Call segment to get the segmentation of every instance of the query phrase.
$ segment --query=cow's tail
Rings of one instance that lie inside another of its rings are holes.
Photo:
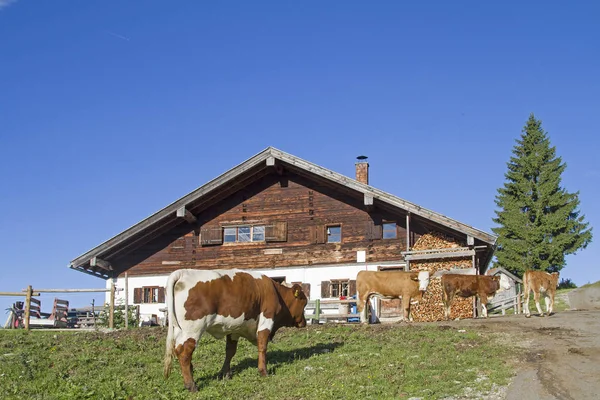
[[[174,332],[175,328],[181,329],[180,328],[175,311],[175,302],[174,298],[175,294],[174,286],[180,278],[183,271],[179,270],[174,272],[169,276],[165,289],[165,295],[166,305],[168,309],[168,330],[166,342],[166,347],[164,361],[164,377],[167,378],[170,374],[173,356],[173,352],[175,345],[175,341]]]

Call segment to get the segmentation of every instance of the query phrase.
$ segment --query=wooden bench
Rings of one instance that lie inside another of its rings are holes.
[[[68,301],[55,298],[54,300],[53,309],[48,319],[54,321],[54,327],[66,328],[68,321],[68,313],[69,303]]]

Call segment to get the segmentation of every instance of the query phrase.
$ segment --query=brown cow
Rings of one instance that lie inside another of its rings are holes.
[[[367,319],[368,301],[370,296],[374,296],[386,299],[393,299],[402,298],[403,316],[406,321],[410,321],[410,305],[411,297],[419,301],[426,290],[429,283],[429,271],[412,271],[408,272],[400,271],[363,271],[358,272],[357,279],[357,308],[361,318],[361,322],[366,323]]]
[[[510,284],[507,277],[503,274],[499,276],[475,275],[453,274],[448,273],[441,276],[442,292],[442,297],[446,319],[450,319],[450,311],[451,303],[455,295],[465,298],[473,296],[478,296],[482,306],[482,313],[484,317],[488,318],[487,310],[487,306],[488,299],[494,296],[497,291],[506,290],[510,288]]]
[[[236,351],[239,338],[243,337],[258,346],[258,370],[262,376],[267,376],[266,361],[267,344],[280,327],[287,326],[303,327],[307,324],[303,313],[308,300],[300,285],[296,284],[291,287],[286,287],[259,273],[236,270],[202,270],[182,269],[174,272],[169,276],[166,288],[166,298],[169,324],[164,365],[164,373],[167,378],[171,368],[173,352],[178,358],[181,368],[185,386],[190,391],[197,391],[193,378],[191,359],[193,352],[203,333],[207,332],[218,339],[226,336],[226,357],[218,378],[231,377],[230,362]]]
[[[527,318],[530,318],[529,302],[530,292],[533,291],[535,303],[540,316],[544,316],[539,301],[540,293],[545,293],[545,302],[547,314],[548,315],[552,314],[556,289],[558,285],[559,276],[559,272],[549,273],[542,271],[529,270],[525,272],[523,278],[525,302],[524,310]]]

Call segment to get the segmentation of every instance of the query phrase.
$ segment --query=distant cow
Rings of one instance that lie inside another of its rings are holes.
[[[219,339],[226,336],[226,357],[218,378],[230,378],[230,362],[236,351],[239,338],[243,337],[258,346],[258,370],[262,376],[267,376],[266,361],[267,344],[280,327],[287,326],[303,327],[307,324],[303,313],[308,300],[299,284],[295,284],[290,288],[276,282],[262,274],[237,270],[200,270],[182,269],[174,272],[169,276],[166,288],[166,298],[169,324],[164,365],[164,373],[167,378],[170,372],[173,352],[178,358],[181,368],[185,386],[190,391],[197,391],[193,378],[191,359],[195,348],[202,334],[206,332]]]
[[[367,302],[370,296],[374,296],[386,299],[393,299],[402,298],[403,316],[406,321],[410,320],[410,311],[411,297],[419,301],[426,290],[429,283],[429,271],[412,271],[408,272],[400,271],[363,271],[358,272],[356,284],[357,284],[357,309],[361,316],[361,322],[367,322],[367,313],[368,307]]]
[[[478,296],[482,306],[482,313],[484,317],[488,317],[486,305],[489,299],[495,295],[497,291],[506,290],[510,289],[510,283],[505,275],[496,276],[478,275],[445,274],[441,276],[442,292],[442,297],[446,319],[450,319],[450,309],[452,301],[455,295],[465,298],[473,296]]]
[[[543,271],[539,271],[529,270],[531,271],[526,271],[523,277],[525,304],[524,309],[526,317],[530,318],[529,303],[530,292],[533,291],[535,303],[540,316],[544,316],[539,302],[540,294],[541,293],[545,294],[545,302],[547,314],[548,315],[552,314],[556,289],[558,285],[559,276],[559,272],[549,273]]]

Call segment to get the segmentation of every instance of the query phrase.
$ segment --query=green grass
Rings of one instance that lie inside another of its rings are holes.
[[[564,311],[570,308],[568,302],[568,301],[562,299],[560,295],[565,294],[573,290],[573,287],[568,289],[558,289],[556,292],[554,305],[553,312],[559,312]],[[537,309],[535,303],[533,293],[530,293],[529,309],[532,314],[537,314]],[[543,295],[540,295],[540,306],[543,312],[546,313],[545,298]]]
[[[581,286],[581,288],[598,287],[600,287],[600,281],[597,281],[597,282],[585,284],[586,285]]]
[[[512,375],[513,355],[509,347],[498,345],[498,337],[469,330],[462,332],[448,326],[390,325],[355,326],[311,326],[303,330],[291,329],[281,330],[268,348],[268,378],[260,378],[257,369],[257,349],[247,341],[240,340],[238,351],[232,362],[233,378],[228,381],[215,380],[224,359],[225,342],[204,336],[194,354],[194,378],[199,387],[199,393],[191,394],[184,390],[178,363],[173,362],[173,373],[166,381],[161,374],[166,330],[162,328],[145,328],[107,333],[93,332],[20,331],[0,330],[0,398],[5,399],[229,399],[398,399],[414,397],[433,399],[459,395],[468,387],[483,394],[495,384],[504,386]]]

